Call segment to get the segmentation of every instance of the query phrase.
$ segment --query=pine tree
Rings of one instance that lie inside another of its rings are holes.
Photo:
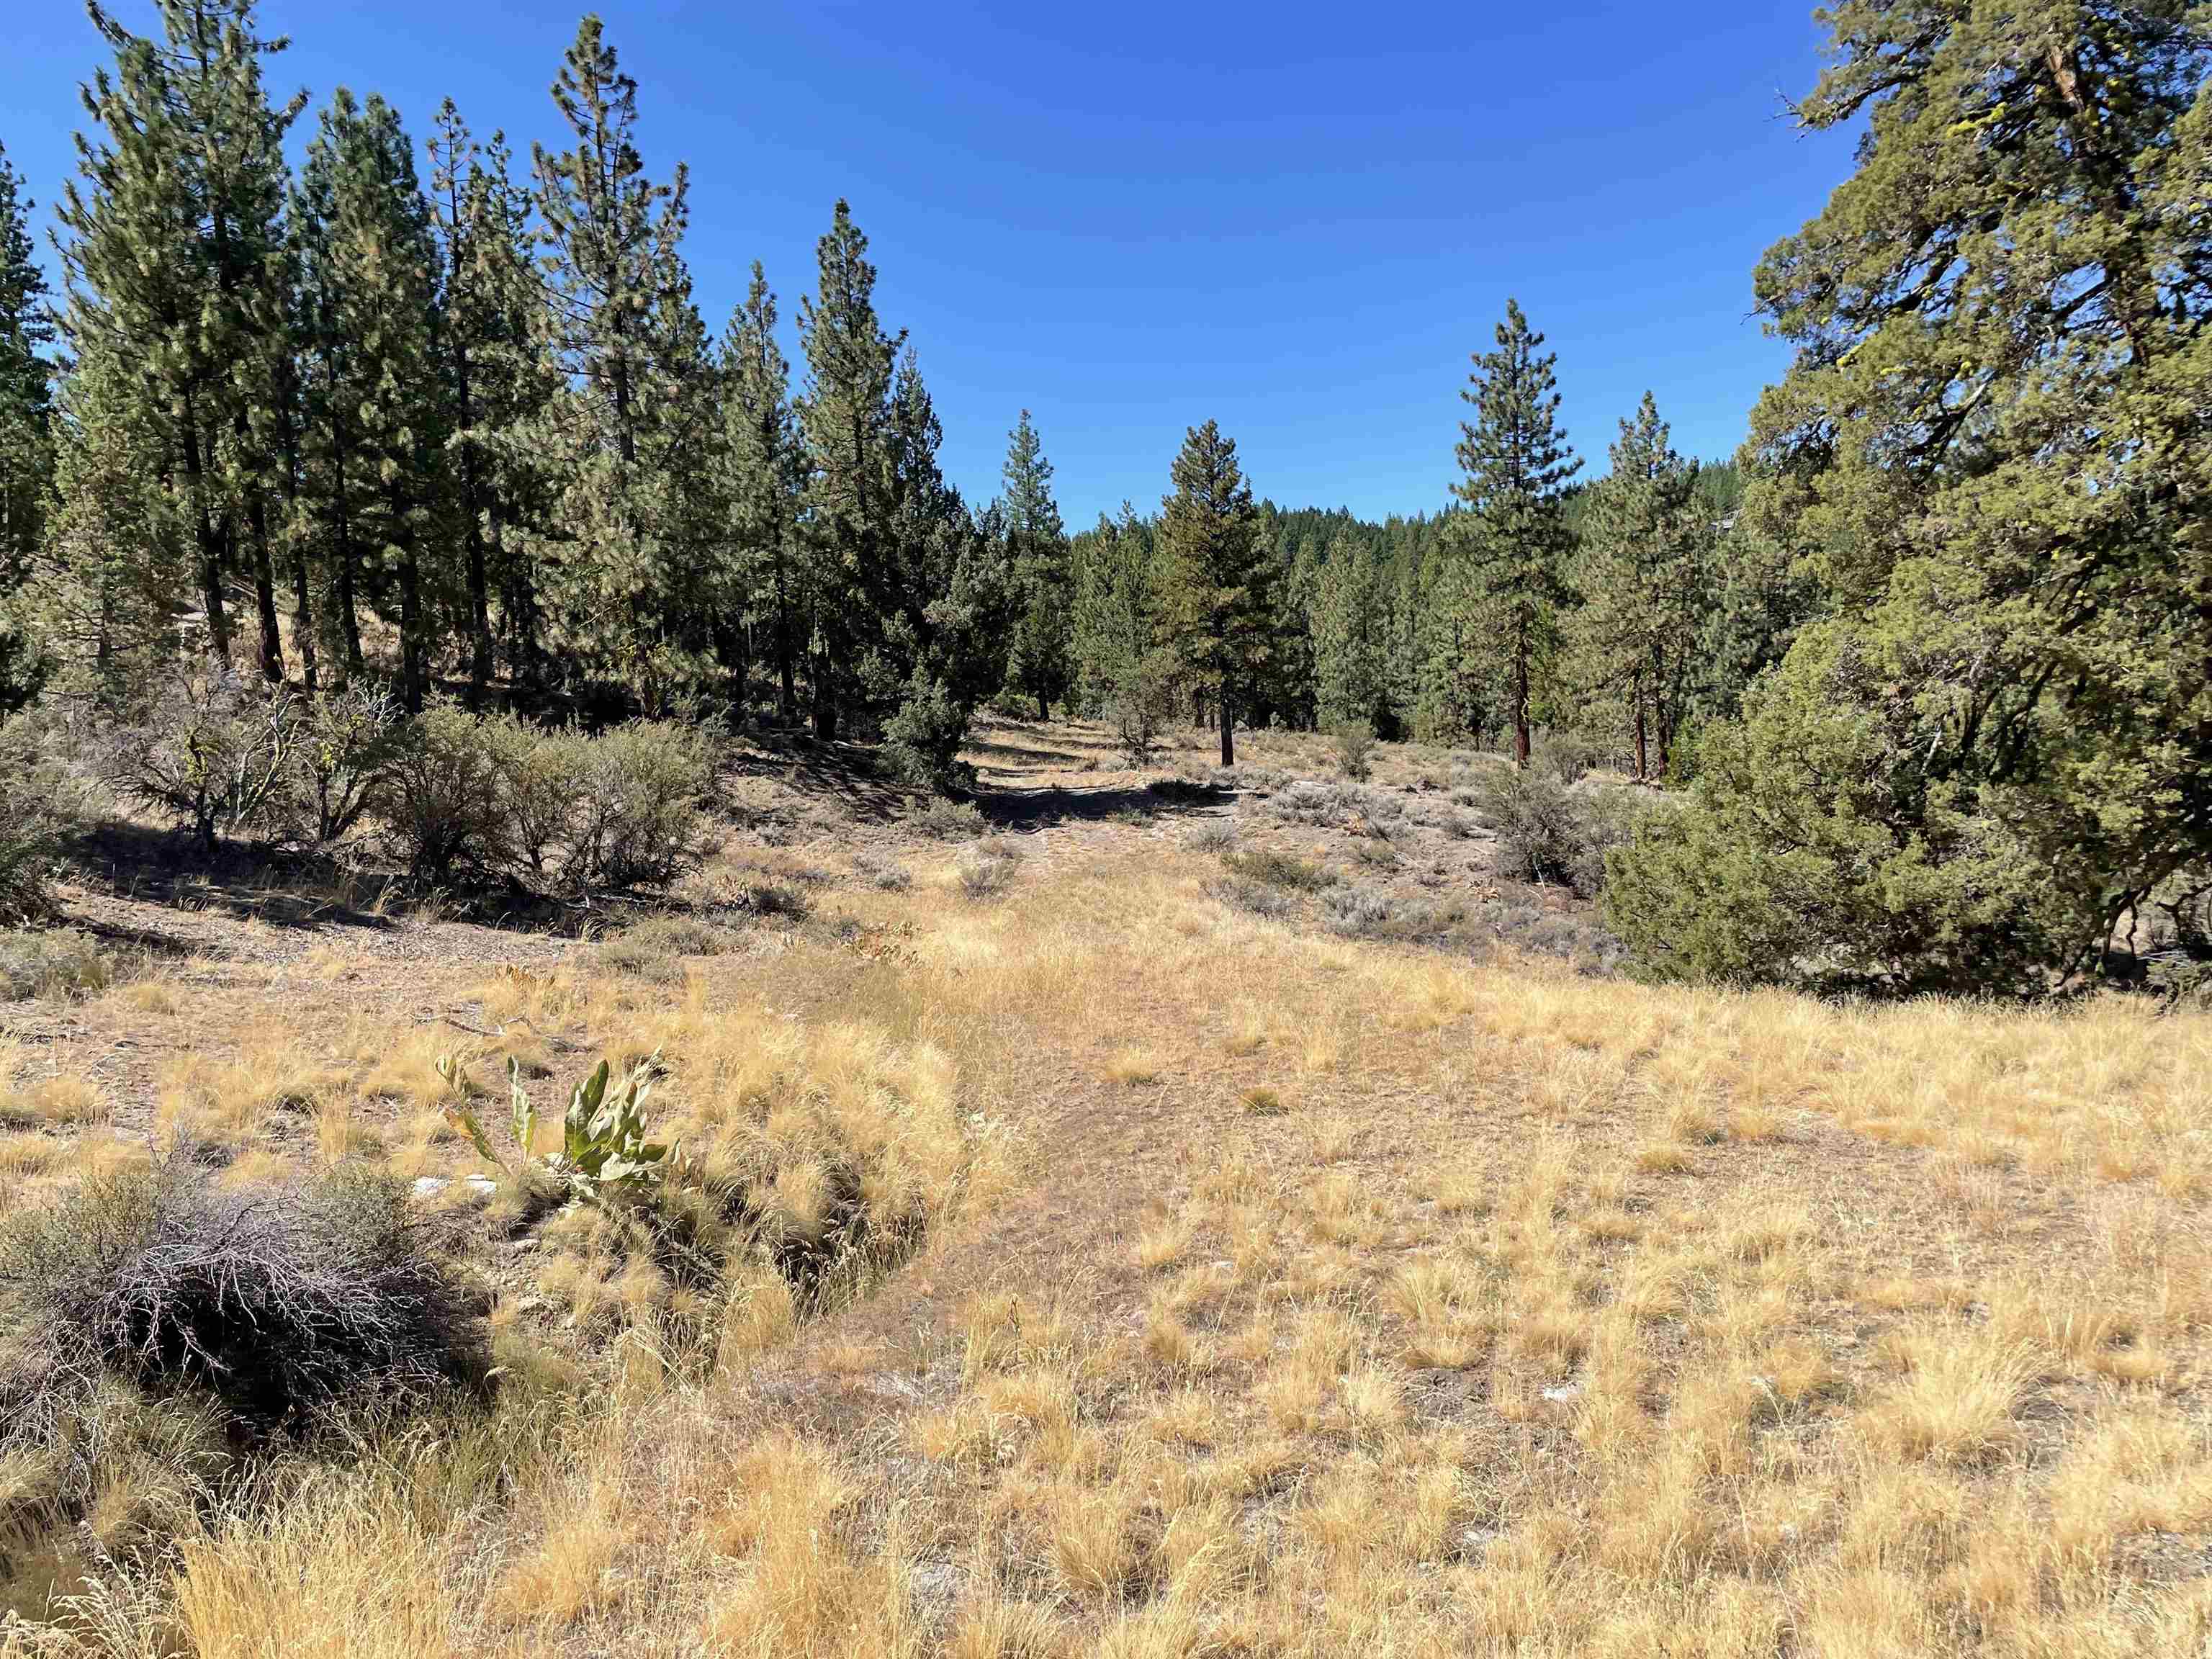
[[[1658,773],[1669,769],[1672,744],[1684,721],[1711,602],[1712,526],[1696,507],[1698,468],[1675,453],[1651,393],[1645,392],[1634,420],[1624,420],[1610,451],[1611,471],[1589,491],[1582,528],[1583,605],[1574,616],[1586,682],[1625,701],[1638,779],[1650,775],[1650,747],[1656,737]]]
[[[878,645],[890,562],[891,398],[895,368],[905,336],[886,334],[873,307],[875,268],[866,258],[868,243],[842,199],[836,207],[832,228],[817,243],[818,292],[801,301],[799,331],[809,371],[798,412],[810,471],[805,496],[810,633],[808,657],[816,736],[835,737],[841,704],[854,696],[854,666]]]
[[[1754,278],[1758,307],[1796,356],[1753,413],[1741,532],[1770,570],[1812,578],[1823,609],[1745,698],[1743,717],[1700,741],[1696,796],[1620,857],[1616,926],[1652,971],[1735,978],[1838,975],[1911,988],[2049,988],[2062,973],[2093,969],[2136,909],[2212,884],[2212,32],[2199,6],[1847,0],[1823,14],[1833,50],[1800,119],[1858,133],[1855,170],[1816,216],[1769,252]]]
[[[1319,717],[1325,722],[1364,721],[1379,727],[1386,725],[1386,598],[1376,551],[1364,538],[1340,531],[1332,543],[1319,575],[1319,593],[1313,622]]]
[[[957,777],[957,756],[976,706],[1005,683],[1012,592],[1007,527],[995,509],[978,526],[942,472],[938,457],[943,434],[910,346],[902,357],[893,384],[890,416],[889,556],[878,565],[871,596],[880,622],[880,642],[863,665],[862,677],[879,708],[895,704],[884,729],[893,765],[915,781],[941,788]]]
[[[1115,726],[1124,749],[1140,760],[1150,752],[1153,735],[1169,714],[1179,687],[1180,670],[1159,614],[1158,557],[1152,530],[1125,501],[1117,520],[1102,515],[1095,530],[1077,538],[1071,550],[1074,596],[1073,635],[1078,692],[1086,708],[1097,711]]]
[[[755,261],[746,296],[731,318],[722,350],[724,500],[728,503],[730,541],[738,581],[750,600],[744,615],[764,626],[776,683],[779,714],[787,722],[797,718],[797,659],[799,620],[805,611],[796,543],[799,498],[806,471],[790,396],[789,365],[775,337],[778,308],[759,261]]]
[[[27,592],[39,639],[53,660],[61,690],[118,715],[134,713],[163,665],[178,653],[180,598],[190,590],[196,561],[185,497],[165,486],[164,472],[173,466],[170,428],[149,408],[133,365],[110,358],[107,345],[96,337],[75,360],[55,409],[57,498]]]
[[[645,707],[658,708],[702,678],[707,622],[694,602],[691,578],[720,533],[714,497],[714,368],[680,249],[687,217],[687,172],[680,164],[667,185],[647,179],[635,141],[637,84],[623,72],[596,16],[584,18],[551,91],[575,142],[561,154],[534,149],[547,296],[544,339],[564,383],[528,430],[559,483],[532,540],[570,673],[612,675]]]
[[[33,256],[28,216],[34,205],[0,146],[0,594],[19,585],[39,544],[52,482],[50,366],[44,354],[54,340],[44,274]]]
[[[545,346],[542,290],[534,261],[530,193],[514,182],[510,149],[498,130],[480,147],[449,99],[441,106],[428,148],[433,164],[432,200],[444,280],[438,336],[453,477],[464,553],[464,629],[468,638],[471,696],[482,698],[496,649],[516,684],[536,684],[542,677],[538,583],[526,527],[539,520],[550,484],[531,442],[558,386],[558,370]]]
[[[1516,301],[1509,300],[1506,320],[1496,329],[1497,349],[1477,355],[1463,399],[1476,410],[1455,451],[1464,475],[1452,490],[1468,507],[1459,556],[1466,584],[1449,602],[1475,608],[1477,626],[1489,633],[1504,659],[1516,765],[1528,764],[1531,705],[1557,647],[1561,611],[1569,600],[1565,567],[1571,544],[1562,513],[1562,489],[1579,466],[1556,423],[1555,354],[1540,354],[1544,336],[1532,331]]]
[[[69,184],[61,213],[71,298],[66,320],[72,351],[139,365],[137,395],[190,524],[209,651],[227,663],[233,637],[222,584],[241,562],[253,582],[260,629],[259,667],[272,679],[283,672],[271,553],[271,499],[278,482],[275,441],[280,395],[271,384],[285,328],[282,220],[287,173],[282,143],[305,94],[275,109],[264,94],[259,60],[285,44],[255,35],[253,0],[158,0],[161,40],[135,37],[95,4],[90,15],[117,55],[82,92],[86,109],[105,139],[78,138],[80,179]]]
[[[349,672],[362,667],[356,581],[396,598],[400,647],[399,686],[408,708],[419,708],[426,689],[432,626],[423,570],[442,521],[441,402],[434,332],[438,252],[409,143],[394,111],[375,94],[362,104],[339,88],[311,149],[301,190],[303,307],[319,370],[311,378],[310,449],[319,454],[307,495],[311,539],[331,550],[335,606]]]
[[[1051,489],[1052,468],[1026,409],[1011,437],[1003,471],[1002,507],[1017,605],[1008,656],[1008,684],[1036,701],[1040,719],[1049,720],[1051,702],[1066,696],[1071,682],[1067,538]]]
[[[11,604],[42,544],[53,483],[54,457],[50,366],[44,354],[53,340],[44,276],[33,257],[27,222],[33,204],[0,147],[0,715],[17,708],[32,695],[40,673],[33,641]]]
[[[1236,716],[1253,706],[1258,683],[1270,660],[1275,629],[1272,556],[1261,542],[1258,511],[1237,461],[1235,447],[1211,420],[1190,430],[1171,470],[1175,489],[1164,500],[1159,533],[1164,580],[1163,611],[1181,660],[1197,694],[1211,702],[1218,719],[1222,765],[1234,764],[1233,731]]]

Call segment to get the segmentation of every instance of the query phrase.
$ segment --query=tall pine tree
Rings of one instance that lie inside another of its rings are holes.
[[[1254,707],[1258,684],[1270,660],[1275,630],[1273,555],[1261,540],[1258,509],[1238,464],[1235,447],[1212,420],[1189,430],[1171,469],[1175,489],[1165,498],[1159,531],[1164,617],[1194,692],[1211,703],[1218,720],[1221,764],[1234,764],[1233,728],[1237,714]]]
[[[1012,434],[1004,466],[1001,505],[1016,605],[1008,655],[1008,684],[1036,702],[1040,720],[1049,720],[1052,702],[1066,697],[1071,681],[1067,537],[1050,487],[1053,472],[1027,409]]]
[[[1456,554],[1465,584],[1449,600],[1474,610],[1474,626],[1490,635],[1504,659],[1516,765],[1528,764],[1532,702],[1559,643],[1561,611],[1570,599],[1565,569],[1572,543],[1563,514],[1563,489],[1579,466],[1557,423],[1556,354],[1542,354],[1543,335],[1532,331],[1516,301],[1509,300],[1506,319],[1496,330],[1496,350],[1477,354],[1463,399],[1475,409],[1455,451],[1463,472],[1452,492],[1468,506]]]
[[[1652,747],[1656,739],[1657,771],[1664,775],[1695,684],[1699,650],[1711,607],[1713,526],[1696,503],[1698,467],[1675,453],[1651,393],[1645,392],[1634,420],[1624,420],[1610,451],[1611,471],[1589,492],[1582,524],[1582,605],[1573,618],[1585,678],[1594,689],[1624,703],[1638,779],[1651,775]]]
[[[875,266],[866,258],[867,241],[842,200],[836,205],[832,228],[817,243],[818,291],[801,301],[799,331],[808,368],[799,412],[810,471],[805,497],[810,618],[807,653],[816,735],[834,738],[842,706],[856,696],[855,667],[878,644],[892,554],[890,516],[892,468],[891,402],[896,367],[904,336],[886,333],[874,307]]]
[[[778,712],[785,722],[798,717],[797,665],[801,617],[805,614],[797,539],[799,506],[806,471],[790,395],[789,365],[775,337],[778,307],[759,261],[755,261],[746,295],[730,319],[721,355],[724,432],[722,495],[727,507],[730,556],[736,580],[747,598],[745,618],[765,634],[768,659],[775,678]]]
[[[719,532],[714,498],[714,366],[679,246],[687,222],[687,173],[680,164],[667,185],[647,179],[636,140],[636,82],[623,73],[596,16],[585,17],[551,92],[574,140],[568,150],[534,149],[547,301],[544,341],[562,373],[564,385],[528,429],[559,482],[536,535],[540,574],[572,676],[615,679],[632,699],[654,709],[699,682],[707,624],[695,603],[693,576]]]
[[[44,276],[34,258],[27,223],[33,204],[0,147],[0,714],[27,700],[38,678],[33,645],[13,602],[41,545],[54,477],[50,364],[44,353],[54,338]]]
[[[61,213],[71,296],[66,323],[73,351],[136,365],[137,423],[156,441],[191,531],[208,650],[227,665],[234,636],[223,586],[235,571],[252,580],[260,629],[259,668],[272,678],[283,672],[271,560],[272,499],[281,489],[276,452],[279,394],[273,384],[288,307],[281,244],[287,172],[283,140],[305,96],[272,108],[263,88],[260,60],[285,45],[255,34],[253,0],[158,0],[160,39],[136,37],[97,4],[89,12],[117,56],[82,91],[86,111],[105,136],[78,140],[80,179],[69,184]]]
[[[435,333],[438,252],[409,142],[392,108],[374,94],[363,106],[342,87],[325,112],[303,175],[299,205],[303,305],[315,368],[308,377],[310,483],[305,493],[313,541],[328,552],[334,611],[349,672],[362,667],[359,604],[389,595],[398,626],[400,693],[410,708],[419,708],[427,688],[433,629],[425,571],[447,541],[442,487],[442,401]]]

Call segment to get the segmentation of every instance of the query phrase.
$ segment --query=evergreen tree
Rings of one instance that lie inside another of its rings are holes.
[[[513,674],[528,679],[535,665],[535,584],[515,532],[532,489],[528,460],[504,439],[539,416],[552,390],[534,327],[539,295],[529,256],[527,196],[513,184],[504,135],[495,131],[488,144],[480,147],[451,99],[442,102],[428,148],[433,164],[430,197],[443,280],[436,337],[453,491],[462,544],[462,624],[466,639],[471,699],[482,702],[494,671],[496,644],[492,617],[496,597]]]
[[[22,704],[35,689],[39,672],[36,649],[12,602],[42,544],[53,483],[54,458],[49,363],[43,353],[54,339],[44,276],[34,259],[27,223],[33,204],[0,147],[0,715]]]
[[[1796,632],[1781,666],[1747,698],[1743,721],[1700,747],[1698,795],[1617,860],[1626,937],[1653,971],[1737,977],[1869,977],[1893,986],[2035,987],[2094,963],[2114,927],[2162,890],[2212,882],[2212,34],[2199,7],[1848,0],[1825,15],[1834,52],[1801,118],[1814,129],[1863,124],[1856,171],[1806,227],[1771,250],[1755,277],[1759,306],[1797,356],[1754,411],[1744,521],[1753,543],[1817,581],[1826,613]]]
[[[687,173],[680,164],[668,185],[647,179],[635,140],[637,84],[622,71],[596,16],[585,17],[551,91],[575,142],[561,154],[534,149],[547,298],[544,337],[564,383],[526,431],[558,481],[534,536],[541,578],[571,674],[614,677],[635,700],[655,709],[701,678],[707,628],[691,580],[720,532],[714,495],[714,449],[719,440],[713,362],[679,248],[686,222]]]
[[[808,658],[816,735],[825,739],[836,735],[840,705],[855,697],[854,665],[878,648],[885,596],[890,583],[891,399],[895,368],[904,337],[886,333],[873,307],[875,268],[866,258],[867,242],[842,200],[836,204],[831,230],[818,240],[818,293],[802,300],[799,328],[809,372],[799,412],[809,469],[805,500],[809,627]]]
[[[1475,355],[1468,387],[1461,395],[1476,411],[1455,450],[1463,474],[1452,492],[1468,507],[1460,552],[1462,581],[1444,597],[1447,605],[1474,611],[1474,626],[1491,635],[1504,659],[1516,765],[1528,765],[1532,703],[1557,647],[1561,611],[1569,600],[1565,567],[1571,544],[1564,520],[1562,491],[1578,466],[1557,423],[1556,354],[1540,353],[1545,337],[1531,331],[1516,301],[1509,300],[1506,319],[1496,331],[1497,349]]]
[[[1002,513],[1017,603],[1008,655],[1009,685],[1036,701],[1040,720],[1049,720],[1051,702],[1066,697],[1071,681],[1067,537],[1050,487],[1053,471],[1026,409],[1012,435],[1003,472]]]
[[[893,386],[890,425],[890,557],[879,563],[871,596],[879,620],[879,642],[863,665],[863,678],[879,706],[896,703],[884,730],[893,765],[915,781],[939,788],[956,778],[957,754],[976,705],[1005,683],[1012,584],[1007,562],[1008,529],[995,511],[977,526],[942,474],[938,455],[943,434],[910,347],[901,359]]]
[[[1074,601],[1072,632],[1079,693],[1085,707],[1102,714],[1115,726],[1125,750],[1139,758],[1149,753],[1153,736],[1170,710],[1179,685],[1180,668],[1159,613],[1158,559],[1152,529],[1125,502],[1117,520],[1102,515],[1095,530],[1077,539],[1071,552]]]
[[[1270,662],[1275,631],[1273,560],[1260,539],[1259,515],[1233,445],[1211,420],[1190,430],[1171,470],[1175,489],[1164,499],[1159,536],[1164,585],[1162,605],[1170,633],[1195,692],[1212,703],[1218,723],[1221,764],[1234,764],[1233,730],[1236,716],[1253,707],[1261,678]]]
[[[362,668],[357,583],[397,599],[400,694],[410,708],[419,708],[427,687],[432,629],[423,569],[442,538],[441,392],[435,332],[438,252],[409,142],[392,108],[374,94],[362,105],[341,87],[325,112],[303,173],[298,210],[304,319],[315,366],[309,374],[309,483],[305,492],[310,540],[328,550],[335,614],[348,672]]]
[[[800,621],[805,613],[796,541],[800,492],[805,481],[805,465],[791,401],[788,363],[775,337],[778,307],[758,261],[755,261],[746,296],[732,317],[724,342],[721,362],[724,400],[723,497],[728,505],[730,540],[739,586],[750,599],[747,618],[764,626],[776,682],[778,713],[786,722],[797,718],[797,669]]]
[[[27,594],[40,640],[54,663],[61,691],[119,715],[134,713],[163,665],[177,655],[182,597],[191,591],[197,556],[188,523],[189,502],[164,482],[174,465],[172,426],[148,404],[134,365],[113,359],[105,337],[93,335],[73,363],[55,409],[57,507],[46,521],[43,547]]]
[[[1650,747],[1656,737],[1658,772],[1668,772],[1674,738],[1681,727],[1699,671],[1698,654],[1711,610],[1714,526],[1696,501],[1698,468],[1674,453],[1652,396],[1647,391],[1633,421],[1624,420],[1610,452],[1611,472],[1589,492],[1581,529],[1583,605],[1574,617],[1586,681],[1623,702],[1633,744],[1635,775],[1650,776]]]
[[[44,276],[33,257],[28,220],[33,204],[0,146],[0,594],[20,583],[41,539],[41,528],[51,491],[52,470],[50,366],[44,354],[54,340]]]
[[[287,176],[283,140],[305,96],[274,109],[264,94],[259,60],[285,44],[255,35],[253,0],[157,0],[161,40],[136,37],[95,4],[90,15],[117,57],[83,91],[84,106],[105,138],[78,137],[80,179],[69,184],[61,212],[71,298],[66,321],[72,351],[133,364],[146,434],[157,437],[164,476],[180,498],[191,531],[208,650],[227,662],[233,637],[222,585],[239,565],[253,580],[260,630],[259,667],[272,678],[283,672],[272,567],[270,501],[276,487],[279,392],[271,384],[285,328],[282,218]]]
[[[1365,538],[1340,531],[1321,569],[1319,599],[1313,621],[1319,714],[1325,724],[1362,720],[1379,728],[1388,725],[1386,681],[1386,597],[1376,554]]]

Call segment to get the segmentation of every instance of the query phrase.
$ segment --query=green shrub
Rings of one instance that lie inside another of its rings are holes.
[[[1371,775],[1371,753],[1376,738],[1372,725],[1365,720],[1345,720],[1330,726],[1329,733],[1340,771],[1346,779],[1363,783]]]
[[[939,840],[969,839],[985,834],[988,825],[979,808],[972,802],[957,803],[939,797],[924,799],[908,797],[902,821],[921,834]]]
[[[1323,866],[1273,848],[1255,848],[1224,854],[1223,863],[1231,872],[1266,885],[1300,891],[1316,891],[1331,884],[1334,878]]]
[[[696,861],[713,774],[711,728],[661,721],[634,721],[590,737],[573,730],[545,731],[509,715],[479,715],[453,704],[440,704],[415,720],[380,792],[380,811],[397,850],[416,877],[440,881],[495,879],[526,873],[575,891],[668,884]]]
[[[972,900],[996,895],[1009,884],[1021,859],[1020,848],[1000,836],[979,842],[963,852],[957,866],[957,876],[964,893]]]
[[[1322,902],[1323,924],[1332,932],[1352,938],[1380,933],[1393,921],[1394,913],[1390,895],[1377,888],[1340,887],[1324,893]]]
[[[504,785],[512,755],[510,734],[498,724],[452,703],[433,705],[413,721],[392,769],[380,810],[397,851],[416,877],[443,883],[459,878],[489,878],[506,872],[516,864],[516,851]]]
[[[72,930],[27,929],[0,933],[0,1001],[96,993],[113,984],[118,975],[115,959],[84,934]]]
[[[1696,784],[1675,810],[1654,815],[1608,861],[1606,916],[1645,974],[1657,978],[1981,993],[2046,990],[2058,969],[2103,938],[2096,896],[2073,870],[2038,855],[2023,826],[2007,817],[2005,796],[1930,769],[1941,759],[1919,741],[1917,712],[1893,695],[1899,675],[1868,658],[1864,647],[1840,629],[1816,627],[1802,635],[1781,669],[1753,690],[1742,723],[1709,729],[1692,759]]]
[[[576,815],[561,878],[575,890],[667,885],[696,861],[713,770],[708,729],[668,721],[638,721],[611,728],[587,740],[580,763]]]
[[[911,885],[912,874],[896,860],[863,851],[854,855],[853,863],[855,872],[872,887],[883,891],[904,891]]]
[[[378,792],[386,784],[408,739],[404,709],[388,692],[362,680],[301,700],[299,722],[290,750],[300,779],[300,793],[313,819],[313,834],[318,843],[338,841],[374,805]]]
[[[1531,768],[1545,772],[1565,786],[1577,783],[1594,769],[1601,753],[1601,745],[1586,736],[1577,732],[1549,732],[1532,745]]]
[[[1188,838],[1188,844],[1197,850],[1223,853],[1235,847],[1237,825],[1233,818],[1222,817],[1202,821],[1190,833]]]
[[[501,798],[513,848],[533,874],[544,877],[576,836],[588,766],[590,739],[572,728],[546,731],[511,715],[488,721],[484,731],[496,754]]]
[[[1476,785],[1478,811],[1498,837],[1499,873],[1510,879],[1568,887],[1586,896],[1595,894],[1604,884],[1607,850],[1626,838],[1634,809],[1619,789],[1569,787],[1553,774],[1533,767],[1526,769],[1498,769]]]
[[[18,717],[0,726],[0,776],[8,780],[7,803],[0,811],[0,926],[40,920],[53,913],[50,883],[63,863],[68,839],[82,825],[85,805],[83,791],[75,775],[59,758],[47,752],[30,721]]]
[[[1285,921],[1300,915],[1300,902],[1291,891],[1257,881],[1232,876],[1208,884],[1207,893],[1228,906],[1272,921]]]

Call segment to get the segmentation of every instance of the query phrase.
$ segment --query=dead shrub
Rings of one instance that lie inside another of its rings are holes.
[[[224,1185],[181,1149],[153,1164],[91,1178],[58,1203],[17,1212],[0,1230],[0,1314],[6,1333],[0,1376],[9,1442],[46,1444],[107,1380],[119,1379],[155,1395],[198,1389],[216,1397],[233,1420],[251,1429],[280,1429],[350,1401],[391,1404],[482,1376],[476,1335],[457,1292],[422,1244],[395,1182],[344,1168],[286,1187]]]

